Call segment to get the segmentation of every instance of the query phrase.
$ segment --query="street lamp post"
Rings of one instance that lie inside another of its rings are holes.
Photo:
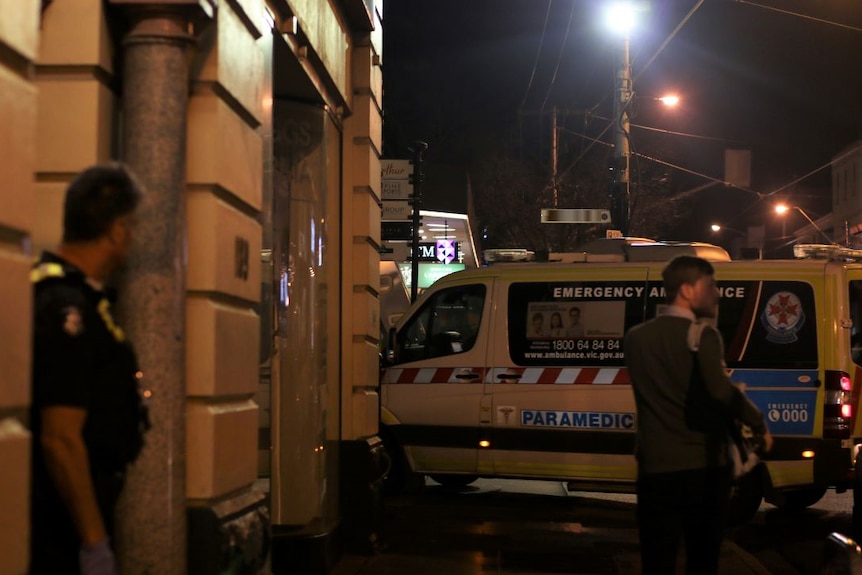
[[[774,209],[777,214],[784,216],[792,209],[797,210],[811,225],[815,229],[824,237],[829,244],[834,245],[836,244],[815,221],[800,207],[795,205],[789,206],[785,204],[777,204]],[[782,240],[786,237],[785,227],[786,217],[782,217]]]
[[[629,138],[630,122],[628,106],[632,96],[632,90],[631,69],[629,57],[629,35],[627,31],[624,37],[619,66],[616,76],[616,80],[613,117],[615,122],[614,175],[613,191],[611,203],[612,222],[618,226],[624,237],[628,235],[630,212],[630,177],[629,165],[630,153]]]
[[[614,109],[613,113],[614,127],[614,144],[613,179],[611,193],[611,213],[613,225],[619,229],[623,236],[628,236],[630,212],[630,169],[629,162],[630,156],[629,137],[630,129],[629,106],[632,96],[632,80],[629,50],[631,29],[634,21],[634,8],[624,2],[613,6],[608,15],[608,21],[615,28],[620,31],[623,39],[619,62],[615,76]]]

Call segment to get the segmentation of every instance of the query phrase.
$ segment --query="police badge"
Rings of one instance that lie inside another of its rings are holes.
[[[76,336],[83,332],[84,328],[82,315],[76,307],[70,306],[62,310],[64,317],[63,329],[69,336]]]

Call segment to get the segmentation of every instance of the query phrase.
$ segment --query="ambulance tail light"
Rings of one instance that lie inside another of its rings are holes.
[[[846,372],[827,370],[825,376],[825,396],[823,437],[828,438],[845,439],[850,437],[850,433],[853,426],[854,411],[852,401],[852,381]]]

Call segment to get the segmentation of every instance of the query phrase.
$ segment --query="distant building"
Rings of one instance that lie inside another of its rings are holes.
[[[862,142],[857,141],[840,152],[832,161],[832,215],[830,225],[834,242],[843,243],[848,240],[851,244],[858,245],[862,244]]]
[[[830,213],[807,223],[792,232],[796,243],[825,243],[829,241],[854,247],[862,247],[862,141],[856,141],[834,156],[831,163],[832,179],[832,209]]]

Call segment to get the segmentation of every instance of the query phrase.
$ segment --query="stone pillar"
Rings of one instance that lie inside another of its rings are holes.
[[[0,190],[0,276],[0,328],[4,341],[0,349],[0,461],[3,465],[0,482],[0,573],[22,574],[27,572],[29,553],[30,432],[24,427],[31,398],[31,376],[30,371],[32,332],[31,284],[29,279],[32,231],[35,227],[37,205],[33,178],[37,155],[35,132],[38,109],[38,92],[34,82],[33,68],[39,48],[39,3],[29,0],[24,2],[0,3],[0,181],[4,182]]]
[[[134,248],[120,293],[124,327],[137,350],[153,426],[148,434],[146,448],[131,470],[121,503],[117,537],[121,569],[123,574],[186,573],[187,547],[185,484],[185,273],[185,195],[186,127],[189,92],[189,18],[180,11],[151,9],[139,3],[121,1],[130,25],[123,38],[123,76],[121,116],[121,159],[129,164],[144,184],[146,195],[138,214]]]
[[[381,178],[383,72],[380,64],[382,56],[382,2],[372,2],[371,18],[372,30],[365,38],[357,38],[351,56],[352,108],[354,112],[344,123],[344,178],[342,198],[343,223],[342,238],[344,277],[342,292],[344,310],[345,330],[342,339],[345,351],[342,360],[342,390],[341,493],[343,536],[346,548],[354,552],[369,553],[376,551],[382,503],[382,479],[385,471],[383,443],[378,436],[379,406],[378,388],[379,366],[377,345],[380,331],[379,272]]]

